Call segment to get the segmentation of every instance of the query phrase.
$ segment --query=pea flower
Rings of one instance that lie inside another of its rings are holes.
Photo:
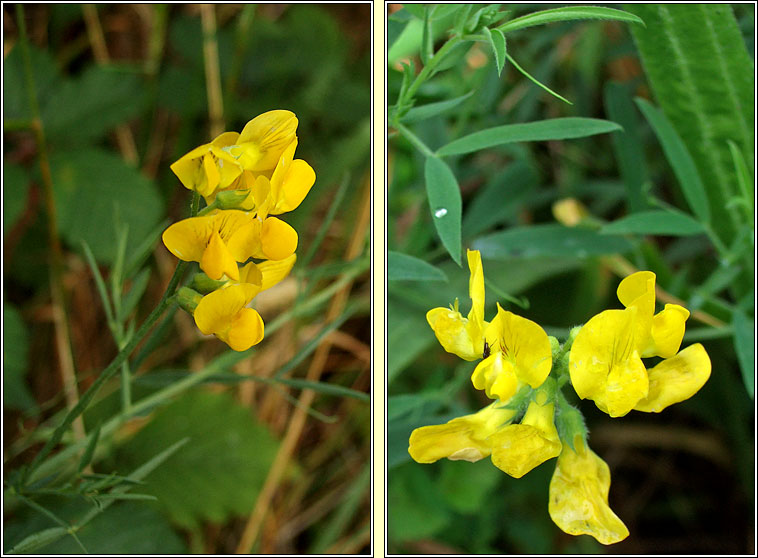
[[[467,361],[477,360],[483,357],[484,349],[484,329],[487,324],[484,320],[484,311],[485,295],[483,271],[480,252],[467,249],[467,258],[470,271],[469,290],[472,306],[467,318],[464,318],[458,310],[458,301],[450,308],[437,307],[429,311],[426,316],[427,320],[439,342],[446,351],[454,354]]]
[[[235,281],[239,280],[239,271],[237,262],[244,262],[253,257],[277,260],[285,259],[294,253],[297,245],[297,232],[285,222],[273,217],[268,218],[261,222],[251,214],[238,210],[221,210],[211,215],[189,218],[175,223],[167,228],[162,237],[164,243],[169,251],[183,261],[198,261],[201,269],[212,279],[219,280],[225,275]]]
[[[557,461],[556,468],[549,487],[549,513],[551,518],[560,529],[571,535],[589,534],[602,544],[607,545],[621,541],[629,535],[629,531],[622,521],[610,508],[608,502],[608,495],[610,487],[610,473],[608,465],[587,446],[582,436],[576,436],[572,447],[565,443]]]
[[[620,283],[616,294],[626,310],[606,310],[590,319],[579,331],[573,342],[569,357],[569,370],[572,384],[579,398],[593,400],[598,408],[614,417],[623,416],[633,409],[650,412],[659,412],[669,405],[689,398],[701,388],[710,376],[711,364],[705,349],[698,343],[677,354],[684,334],[684,324],[690,313],[679,305],[667,304],[661,312],[655,315],[655,274],[645,271],[630,275]],[[647,371],[642,357],[660,356],[665,359],[651,370]],[[652,379],[656,380],[654,390],[650,391]]]
[[[247,306],[261,289],[251,283],[241,283],[216,290],[205,296],[198,303],[194,311],[194,320],[199,330],[206,335],[213,334],[226,343],[235,351],[243,351],[260,342],[264,336],[264,322],[257,311]]]
[[[484,389],[488,397],[505,401],[515,394],[522,385],[527,384],[536,389],[543,383],[548,376],[552,367],[552,351],[548,336],[538,324],[503,309],[497,304],[498,313],[485,330],[485,340],[490,354],[479,363],[472,374],[472,381],[475,389]]]
[[[227,132],[220,135],[210,143],[198,147],[183,156],[170,167],[185,187],[198,192],[209,201],[218,189],[228,188],[242,175],[243,171],[262,172],[269,172],[273,170],[283,152],[294,141],[298,122],[293,112],[283,110],[275,110],[261,114],[248,122],[241,133]]]

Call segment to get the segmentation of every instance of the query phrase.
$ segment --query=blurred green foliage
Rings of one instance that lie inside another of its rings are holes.
[[[506,32],[507,54],[545,88],[526,78],[509,59],[498,76],[500,56],[486,34],[458,34],[472,11],[471,6],[407,5],[388,16],[389,158],[388,245],[391,252],[388,289],[388,551],[399,553],[471,553],[728,552],[751,552],[754,455],[753,431],[754,234],[752,198],[736,187],[740,171],[754,185],[751,138],[723,119],[751,117],[747,114],[713,114],[710,99],[730,95],[730,77],[738,70],[740,84],[753,75],[752,62],[741,49],[753,40],[753,10],[744,4],[731,7],[666,7],[677,24],[662,36],[658,5],[628,7],[647,24],[602,21],[558,21],[525,29],[519,22],[539,20],[523,17],[558,5],[503,5],[508,14],[488,26]],[[428,199],[430,158],[443,157],[461,197],[461,248],[481,250],[487,291],[486,317],[495,312],[495,302],[538,323],[559,339],[603,309],[619,307],[614,295],[622,269],[652,269],[661,287],[700,315],[690,317],[684,343],[703,342],[715,367],[709,381],[695,397],[654,417],[637,412],[613,421],[590,405],[580,405],[590,427],[590,445],[611,465],[610,505],[632,531],[628,539],[607,550],[589,537],[571,537],[560,532],[548,515],[548,484],[555,464],[544,464],[519,480],[506,476],[485,459],[477,463],[442,460],[430,465],[415,464],[408,454],[408,438],[415,427],[441,423],[483,407],[488,401],[470,387],[473,365],[444,352],[424,318],[427,311],[459,300],[464,316],[469,310],[467,268],[461,268],[434,218],[435,204]],[[681,127],[662,97],[667,92],[695,113],[685,117],[689,125],[718,131],[721,168],[733,185],[725,204],[731,224],[705,218],[696,187],[707,189],[706,208],[714,211],[713,184],[700,169],[707,164],[697,134]],[[624,130],[588,137],[512,143],[501,141],[506,127],[568,117],[602,119],[619,124]],[[695,76],[697,85],[664,71],[671,58],[656,51],[655,42],[674,41],[680,32],[693,44],[676,67]],[[589,212],[577,227],[556,223],[552,204],[567,197],[580,201]],[[727,68],[703,53],[713,46],[704,30],[710,20],[734,51]],[[471,154],[446,147],[485,129],[501,139]],[[638,44],[649,37],[660,75],[645,72],[654,63],[638,53]],[[735,141],[745,164],[727,163],[728,139]],[[434,72],[424,70],[439,52],[447,53]],[[427,76],[412,96],[407,93],[418,75]],[[445,45],[457,35],[468,38],[448,51]],[[449,282],[427,283],[443,274]],[[668,432],[680,442],[663,442]],[[573,103],[564,103],[544,87]]]

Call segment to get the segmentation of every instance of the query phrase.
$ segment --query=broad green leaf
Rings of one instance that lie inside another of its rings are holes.
[[[117,156],[97,148],[87,148],[74,151],[57,151],[51,158],[55,201],[58,212],[59,227],[64,239],[74,247],[79,248],[81,240],[85,240],[100,263],[112,263],[116,252],[116,237],[113,225],[114,216],[117,210],[121,219],[129,224],[129,239],[127,253],[131,253],[154,228],[163,213],[163,202],[154,183]]]
[[[686,236],[706,233],[706,231],[702,224],[684,213],[665,210],[651,210],[632,214],[617,220],[602,227],[601,234],[630,234],[653,235]]]
[[[610,119],[622,126],[624,132],[612,134],[612,141],[616,158],[626,189],[630,212],[640,211],[646,207],[645,195],[642,187],[648,180],[648,176],[642,142],[639,133],[639,117],[632,101],[629,88],[621,83],[613,82],[608,82],[603,89],[605,108]]]
[[[412,108],[399,120],[403,123],[411,123],[421,121],[443,113],[455,107],[472,95],[473,91],[461,96],[447,100],[428,104]]]
[[[3,305],[3,404],[5,408],[27,411],[36,409],[37,404],[26,384],[25,378],[28,364],[28,334],[26,326],[19,312],[10,304],[6,302]]]
[[[525,123],[504,125],[479,131],[455,140],[437,150],[438,156],[446,156],[473,152],[508,143],[531,141],[542,141],[568,139],[584,137],[611,132],[622,129],[617,123],[599,119],[576,117],[565,117]]]
[[[387,361],[387,381],[390,385],[397,376],[416,358],[427,349],[436,343],[435,337],[425,318],[426,310],[409,306],[390,296],[388,300],[388,321],[387,344],[388,348]]]
[[[438,234],[444,246],[454,261],[460,265],[461,259],[461,219],[462,203],[460,190],[454,174],[445,162],[436,157],[427,157],[425,167],[425,176],[426,188],[433,221]]]
[[[755,327],[754,320],[749,319],[742,311],[735,310],[733,314],[732,323],[734,331],[734,344],[745,388],[751,398],[754,398],[755,378],[756,365],[755,356]]]
[[[409,255],[394,251],[388,251],[387,256],[387,278],[389,281],[400,280],[425,281],[447,281],[447,276],[438,268],[422,260]]]
[[[3,60],[3,119],[31,119],[31,113],[20,44],[16,41]],[[38,98],[41,105],[59,89],[60,78],[56,62],[48,51],[40,49],[33,44],[29,44],[29,51],[33,77]]]
[[[694,161],[685,144],[663,113],[644,99],[636,98],[636,103],[652,127],[661,144],[667,159],[671,165],[684,195],[692,211],[703,222],[707,224],[710,220],[710,209],[707,195]]]
[[[388,509],[393,510],[388,516],[387,530],[389,537],[395,541],[416,540],[432,537],[444,529],[452,519],[450,514],[435,483],[430,476],[428,469],[415,463],[411,463],[402,467],[398,467],[393,470],[393,481],[388,487]]]
[[[3,162],[3,186],[2,190],[3,208],[3,235],[7,234],[22,214],[27,204],[27,199],[29,188],[29,178],[26,171],[21,166],[7,162]]]
[[[62,85],[42,108],[42,116],[46,134],[51,144],[69,148],[73,144],[78,144],[97,140],[117,125],[140,112],[145,98],[145,89],[134,71],[108,66],[97,65],[89,67],[80,78],[64,80]]]
[[[402,9],[404,9],[416,18],[423,19],[424,17],[426,7],[422,4],[404,4]]]
[[[755,103],[754,94],[754,62],[749,55],[734,16],[732,7],[728,4],[630,4],[626,8],[646,21],[647,28],[635,26],[631,29],[656,101],[685,145],[695,164],[706,191],[712,216],[711,226],[727,245],[737,232],[731,220],[727,206],[732,193],[737,190],[737,180],[727,140],[734,140],[746,156],[748,167],[753,169]]]
[[[494,53],[498,76],[500,76],[506,60],[506,39],[503,33],[498,29],[490,29],[484,26],[483,31]]]
[[[581,20],[585,19],[616,20],[645,25],[642,19],[635,15],[624,11],[610,8],[587,6],[568,7],[551,9],[537,12],[514,19],[498,27],[504,33],[539,25],[562,21]]]
[[[439,482],[440,490],[445,500],[453,510],[465,514],[474,514],[483,507],[502,477],[502,472],[492,465],[490,459],[483,459],[474,464],[464,461],[454,461],[444,460],[442,467],[442,472]]]
[[[607,254],[626,253],[632,248],[632,244],[622,237],[603,235],[593,230],[574,227],[566,227],[556,224],[545,224],[522,227],[518,227],[481,237],[473,242],[473,248],[481,251],[483,258],[497,259],[518,257],[523,258],[531,258],[543,256],[584,258],[592,256]]]
[[[239,405],[228,395],[197,390],[189,393],[167,406],[157,411],[148,424],[120,448],[119,457],[129,467],[150,457],[155,448],[166,447],[179,438],[190,437],[190,442],[147,477],[139,492],[150,494],[158,498],[161,506],[177,524],[187,527],[196,526],[204,521],[223,522],[233,515],[243,515],[250,512],[269,469],[277,448],[277,443],[266,429],[252,418],[247,409]]]

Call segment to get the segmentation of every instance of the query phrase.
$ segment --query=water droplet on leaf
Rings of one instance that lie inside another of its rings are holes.
[[[434,211],[434,216],[437,218],[441,218],[448,214],[448,210],[445,208],[439,208]]]

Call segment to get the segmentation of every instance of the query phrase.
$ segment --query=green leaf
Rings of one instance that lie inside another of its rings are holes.
[[[624,238],[600,234],[593,230],[574,227],[566,227],[556,224],[545,224],[513,228],[508,230],[481,237],[473,242],[473,248],[480,250],[483,258],[497,259],[518,257],[523,258],[531,258],[544,256],[561,257],[572,256],[578,258],[608,254],[625,253],[632,249],[632,244]]]
[[[479,131],[455,140],[440,148],[436,153],[440,156],[446,156],[473,152],[508,143],[531,141],[542,141],[568,139],[584,137],[610,132],[623,129],[617,124],[609,121],[599,119],[575,117],[566,117],[526,123],[504,125]]]
[[[399,120],[403,123],[411,123],[421,121],[443,113],[453,108],[471,96],[475,92],[472,91],[462,96],[447,100],[428,104],[412,108]]]
[[[8,554],[20,554],[27,553],[62,537],[68,533],[68,530],[62,527],[54,527],[40,531],[28,536],[8,550]]]
[[[710,220],[710,210],[707,196],[695,163],[686,146],[664,114],[644,99],[636,98],[635,101],[652,127],[661,144],[667,159],[671,165],[684,195],[692,211],[703,222],[707,224]]]
[[[473,464],[463,461],[453,461],[445,460],[439,482],[440,490],[445,500],[453,510],[465,514],[474,514],[485,506],[487,500],[493,492],[502,477],[501,472],[485,459]]]
[[[427,309],[415,308],[400,302],[392,296],[388,298],[388,311],[387,346],[392,348],[387,353],[387,381],[390,385],[409,364],[423,352],[436,343],[435,337],[425,318]]]
[[[29,178],[24,168],[18,165],[7,162],[3,162],[3,186],[2,190],[3,208],[3,234],[6,235],[22,214],[26,207],[29,188]]]
[[[150,422],[120,449],[119,456],[127,464],[143,462],[156,447],[165,447],[178,438],[190,437],[190,443],[166,461],[165,465],[145,478],[146,484],[140,491],[158,497],[161,506],[177,524],[191,528],[206,520],[221,523],[233,515],[243,515],[250,512],[266,477],[278,445],[266,428],[251,417],[248,409],[239,405],[227,394],[203,392],[199,390],[188,393],[168,406],[158,410]]]
[[[77,471],[80,474],[91,462],[100,436],[101,426],[99,423],[94,431],[88,434],[89,441],[85,450],[81,457]]]
[[[695,164],[709,200],[712,227],[726,244],[739,232],[730,218],[728,203],[737,188],[737,180],[727,140],[734,140],[746,156],[748,167],[753,169],[755,103],[754,96],[754,61],[749,56],[730,4],[629,4],[626,9],[646,20],[647,28],[633,27],[632,32],[656,101],[685,145]]]
[[[419,56],[423,65],[427,64],[429,60],[433,55],[433,41],[431,23],[431,13],[434,9],[434,7],[424,6],[423,13],[423,26],[421,46],[420,45]]]
[[[640,211],[646,207],[645,194],[642,186],[649,180],[642,143],[639,133],[639,117],[632,102],[629,88],[621,83],[609,82],[604,87],[604,102],[608,117],[623,127],[624,132],[612,134],[612,142],[622,178],[626,187],[628,204],[631,212]]]
[[[562,21],[580,20],[585,19],[616,20],[645,25],[642,19],[635,15],[624,11],[610,8],[585,6],[577,6],[551,9],[532,13],[512,20],[498,27],[504,33],[539,25]]]
[[[653,235],[686,236],[706,233],[706,231],[702,224],[684,213],[665,210],[652,210],[635,213],[624,217],[602,227],[601,234],[630,234]]]
[[[425,167],[425,179],[428,198],[434,224],[438,234],[444,246],[454,261],[460,265],[461,261],[461,221],[462,203],[460,190],[456,178],[447,164],[436,157],[427,157]]]
[[[518,71],[539,87],[546,91],[557,98],[565,102],[570,105],[574,105],[572,103],[562,96],[545,85],[535,78],[525,70],[508,54],[505,54],[507,58]]]
[[[68,148],[73,144],[91,142],[100,138],[117,125],[124,122],[141,111],[145,97],[145,90],[135,72],[111,66],[96,65],[90,67],[77,79],[64,81],[62,85],[42,108],[42,117],[49,142]]]
[[[25,378],[28,364],[28,334],[26,326],[20,314],[11,304],[3,302],[3,404],[5,408],[27,411],[35,410],[37,406],[36,402],[26,384]]]
[[[500,76],[504,66],[506,58],[506,39],[501,30],[495,28],[491,30],[484,26],[483,31],[494,53],[498,76]]]
[[[738,147],[733,141],[729,140],[728,143],[732,156],[739,187],[739,196],[736,201],[742,206],[746,218],[752,223],[754,208],[754,184],[752,175],[748,168],[744,158]]]
[[[146,235],[151,233],[163,214],[163,202],[154,183],[118,157],[108,152],[93,147],[74,151],[57,151],[51,158],[55,202],[58,210],[59,228],[65,240],[74,247],[78,248],[82,239],[86,241],[97,260],[103,263],[113,263],[117,244],[113,223],[114,215],[117,210],[121,219],[129,224],[129,240],[127,252],[132,253]]]
[[[751,320],[740,311],[735,309],[732,317],[732,321],[734,332],[734,345],[742,375],[745,388],[751,398],[754,398],[755,370],[756,365],[755,356],[755,327],[754,320]]]
[[[143,268],[133,280],[130,288],[124,297],[117,320],[123,323],[129,316],[136,306],[138,302],[144,293],[151,275],[151,268]]]
[[[387,253],[387,266],[388,272],[387,279],[390,281],[400,280],[423,281],[448,281],[447,276],[438,268],[422,260],[406,254],[390,250]]]

